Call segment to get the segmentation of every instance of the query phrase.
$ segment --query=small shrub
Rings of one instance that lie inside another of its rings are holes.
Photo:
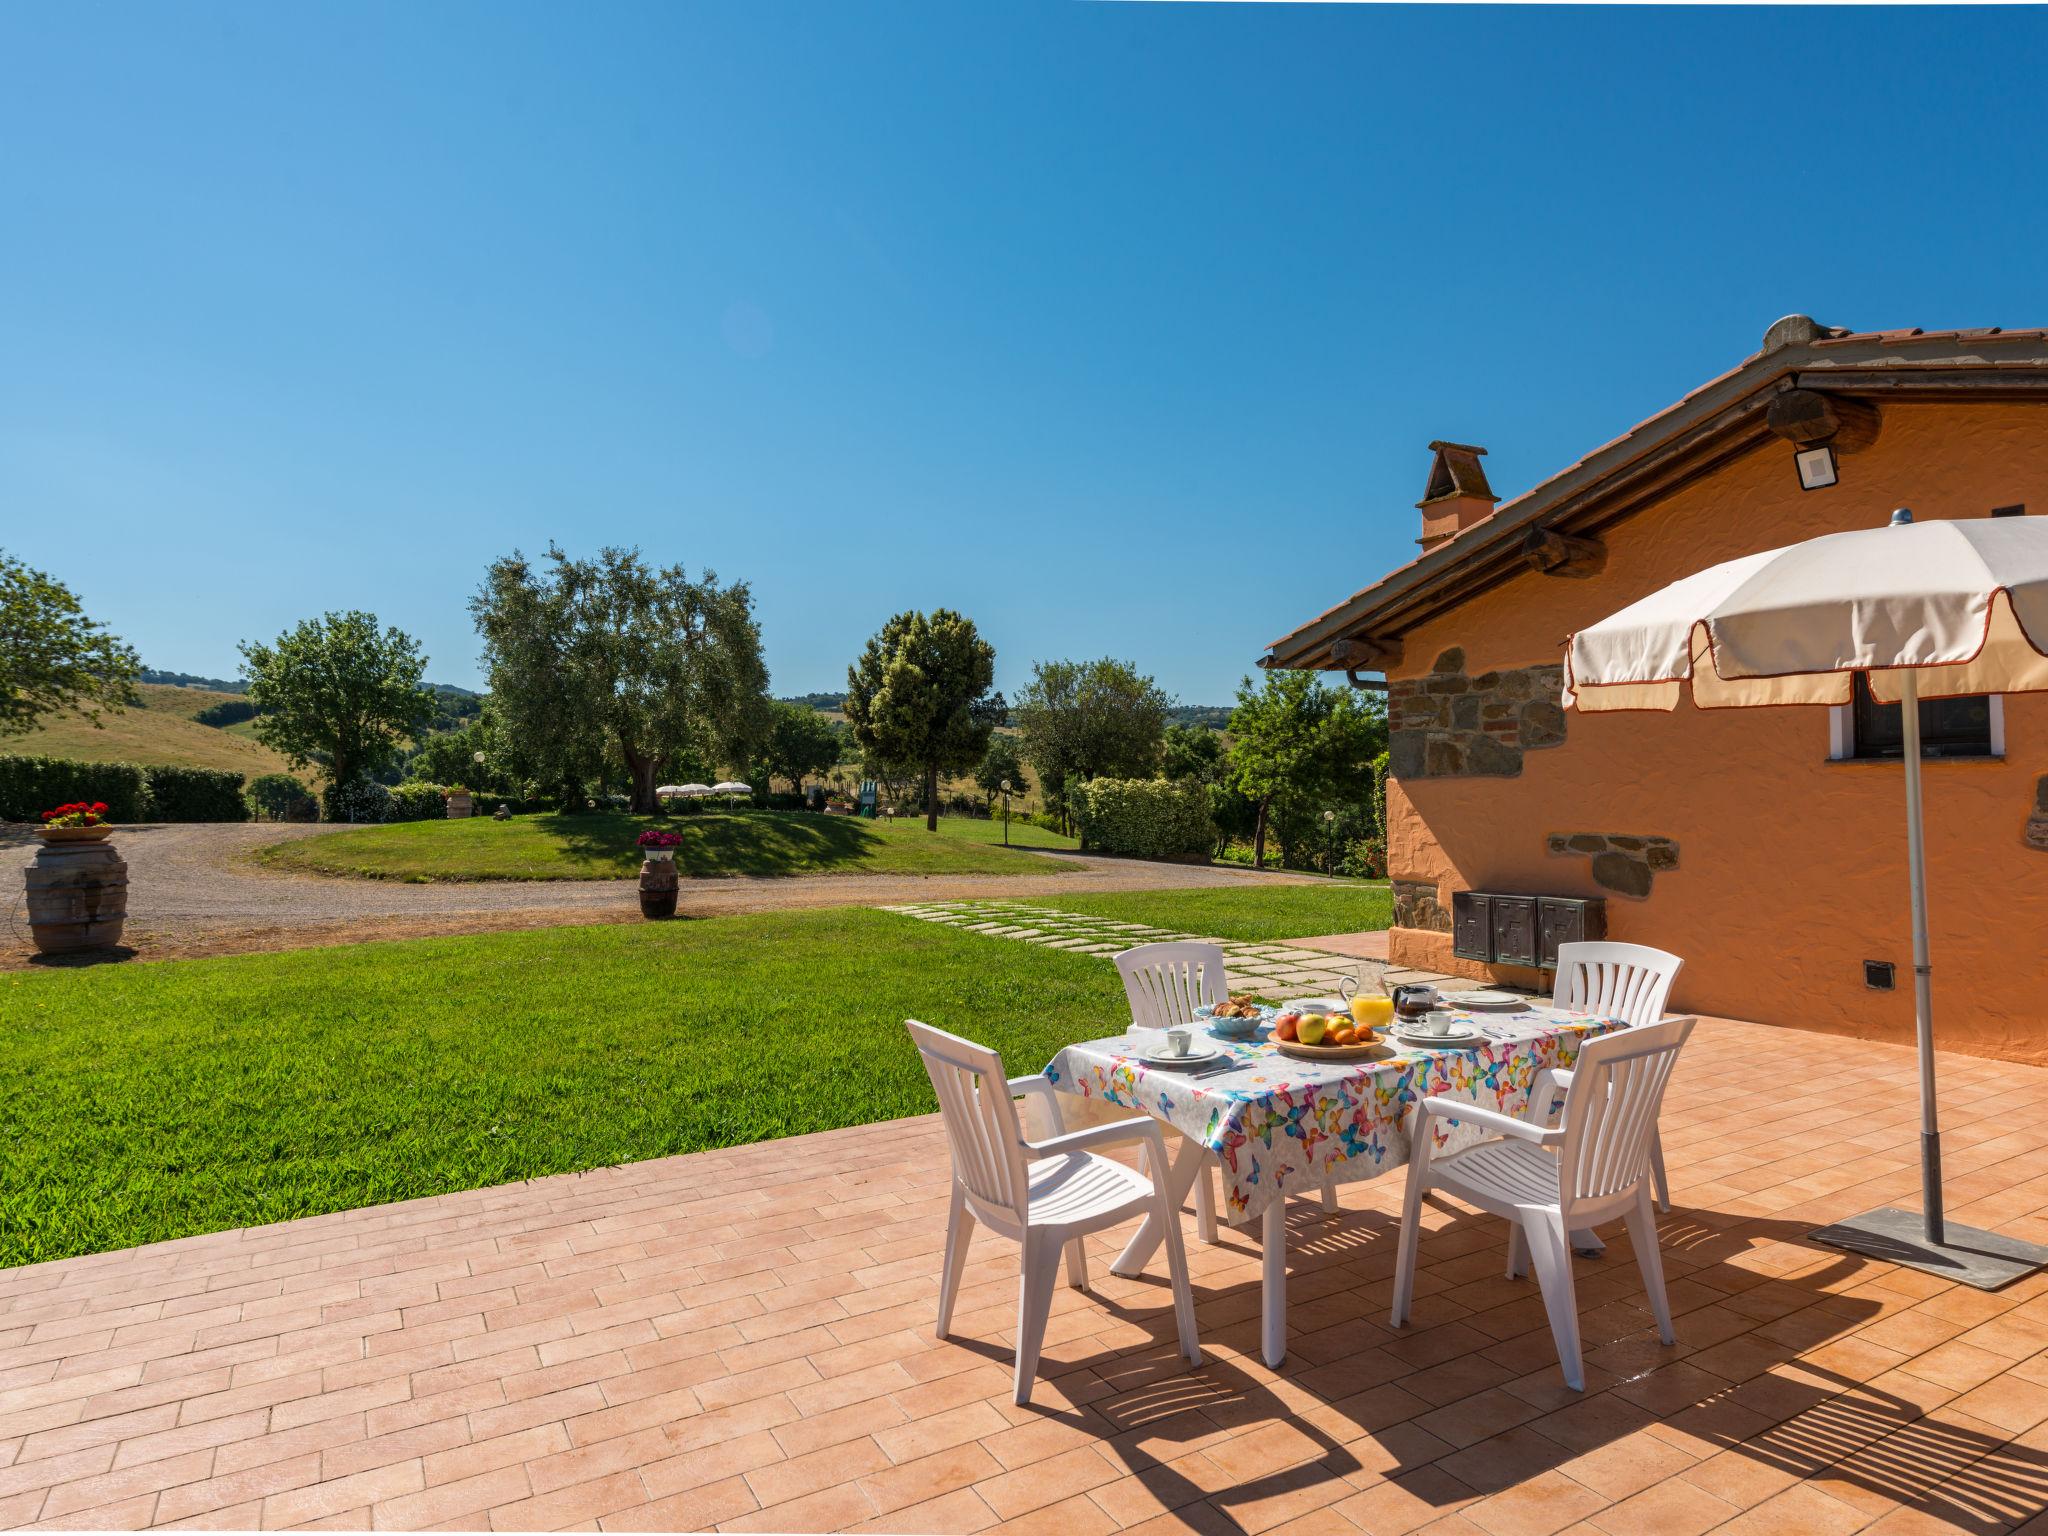
[[[289,774],[276,772],[258,776],[250,781],[245,792],[249,805],[258,816],[280,821],[298,821],[314,819],[317,815],[317,805],[310,791],[300,780]]]
[[[1205,859],[1215,844],[1216,832],[1209,813],[1207,790],[1202,785],[1154,780],[1096,779],[1072,797],[1079,816],[1084,846],[1102,852],[1149,859]]]
[[[130,763],[98,763],[43,756],[0,756],[0,820],[33,821],[51,805],[80,801],[107,803],[106,819],[117,824],[150,820],[150,797],[145,768]]]

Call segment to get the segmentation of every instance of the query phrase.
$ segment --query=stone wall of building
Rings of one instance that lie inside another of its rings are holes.
[[[1395,879],[1391,883],[1395,927],[1447,933],[1451,931],[1451,913],[1440,903],[1437,882]]]
[[[2048,852],[2048,775],[2043,775],[2036,782],[2034,806],[2024,829],[2024,839],[2029,847]]]
[[[1562,745],[1566,736],[1562,665],[1552,663],[1466,675],[1464,649],[1454,647],[1438,655],[1427,677],[1389,680],[1390,773],[1398,779],[1519,776],[1525,751]]]
[[[1628,897],[1643,898],[1649,896],[1655,874],[1677,869],[1679,848],[1677,842],[1667,837],[1651,835],[1584,833],[1550,834],[1546,843],[1551,856],[1582,856],[1592,859],[1591,876],[1605,889]]]

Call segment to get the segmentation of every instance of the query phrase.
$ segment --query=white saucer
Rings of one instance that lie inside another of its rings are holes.
[[[1438,1034],[1404,1031],[1395,1032],[1403,1044],[1421,1047],[1459,1047],[1485,1043],[1490,1038],[1480,1031],[1473,1031]]]
[[[1470,992],[1443,994],[1442,1000],[1446,1005],[1454,1007],[1481,1008],[1525,1007],[1532,1005],[1533,999],[1518,994],[1492,990],[1476,990]]]
[[[1191,1042],[1189,1051],[1184,1055],[1171,1055],[1163,1052],[1142,1054],[1136,1059],[1148,1067],[1160,1067],[1173,1069],[1210,1064],[1229,1057],[1230,1052],[1216,1047],[1202,1048]]]

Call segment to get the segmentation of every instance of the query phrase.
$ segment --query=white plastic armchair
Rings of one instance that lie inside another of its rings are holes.
[[[1695,1019],[1679,1018],[1601,1037],[1584,1046],[1574,1072],[1540,1075],[1530,1104],[1536,1119],[1524,1120],[1449,1098],[1427,1097],[1416,1111],[1395,1274],[1391,1323],[1402,1327],[1412,1305],[1422,1199],[1434,1189],[1511,1221],[1506,1272],[1512,1278],[1533,1265],[1568,1386],[1581,1391],[1584,1385],[1569,1233],[1624,1216],[1663,1344],[1674,1343],[1650,1186],[1649,1153],[1663,1094]],[[1442,1118],[1496,1133],[1498,1137],[1438,1160],[1433,1154],[1435,1121]],[[1546,1126],[1541,1095],[1567,1084],[1563,1117],[1556,1127]]]
[[[1647,946],[1615,942],[1585,942],[1560,945],[1552,1001],[1557,1007],[1621,1018],[1634,1028],[1663,1020],[1671,988],[1684,963],[1679,956]],[[1652,1130],[1651,1162],[1656,1198],[1661,1210],[1671,1210],[1670,1191],[1660,1134]],[[1547,1109],[1553,1100],[1540,1093],[1531,1102]]]
[[[1201,1364],[1190,1281],[1179,1225],[1166,1193],[1164,1141],[1157,1120],[1144,1116],[1070,1133],[1064,1131],[1055,1086],[1041,1075],[1008,1078],[997,1051],[910,1019],[907,1027],[937,1094],[952,1156],[953,1177],[936,1332],[946,1339],[975,1222],[1018,1242],[1022,1249],[1014,1392],[1017,1405],[1029,1404],[1057,1273],[1064,1251],[1070,1286],[1086,1288],[1085,1236],[1136,1215],[1153,1214],[1163,1227],[1181,1352],[1192,1367]],[[1095,1153],[1097,1148],[1135,1142],[1147,1148],[1154,1177]],[[1014,1099],[1034,1094],[1052,1134],[1038,1140],[1026,1139]]]
[[[1135,1027],[1158,1030],[1193,1024],[1197,1007],[1227,1001],[1229,991],[1225,955],[1220,946],[1193,941],[1172,941],[1142,945],[1117,953],[1113,958],[1125,988]],[[1194,1184],[1198,1236],[1205,1244],[1217,1241],[1217,1172],[1213,1158],[1205,1163]],[[1324,1209],[1333,1213],[1339,1208],[1334,1185],[1327,1171],[1322,1175],[1321,1192]]]

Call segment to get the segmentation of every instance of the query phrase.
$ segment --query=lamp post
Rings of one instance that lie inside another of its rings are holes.
[[[1335,848],[1335,835],[1334,830],[1335,810],[1326,808],[1322,815],[1326,825],[1327,863],[1326,872],[1334,878]]]
[[[1010,797],[1012,792],[1012,782],[1007,778],[1003,778],[1000,785],[1004,800],[1004,846],[1009,848],[1009,831],[1011,815]]]

